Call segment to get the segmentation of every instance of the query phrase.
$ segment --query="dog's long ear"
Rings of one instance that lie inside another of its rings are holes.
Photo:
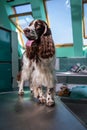
[[[45,29],[43,34],[44,36],[51,35],[51,31],[47,24],[44,22]]]
[[[43,36],[45,35],[41,36],[41,44],[40,44],[38,53],[40,57],[44,58],[48,58],[53,57],[53,56],[55,53],[55,49],[53,40],[51,35]]]

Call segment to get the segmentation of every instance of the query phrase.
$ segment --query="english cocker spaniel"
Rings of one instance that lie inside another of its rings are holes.
[[[19,88],[19,95],[23,95],[24,94],[23,85],[24,87],[24,83],[27,79],[29,82],[29,86],[30,88],[33,92],[34,97],[38,99],[40,103],[44,103],[48,106],[53,106],[55,103],[54,98],[55,80],[55,69],[54,71],[55,63],[55,50],[54,43],[52,37],[51,31],[46,22],[45,22],[41,20],[33,20],[28,27],[24,29],[24,33],[28,40],[26,44],[26,49],[23,55],[22,62],[22,69],[20,73],[18,74],[17,79],[18,84]],[[44,85],[46,87],[46,91],[44,92],[42,88],[43,88]]]

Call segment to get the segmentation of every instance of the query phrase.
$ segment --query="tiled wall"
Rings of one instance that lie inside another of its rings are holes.
[[[87,58],[59,58],[59,70],[62,71],[66,71],[70,70],[70,69],[72,66],[78,64],[76,63],[80,63],[80,65],[86,65],[87,67]]]

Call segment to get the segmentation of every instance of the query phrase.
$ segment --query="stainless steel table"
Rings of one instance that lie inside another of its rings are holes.
[[[33,100],[33,99],[29,91],[25,91],[25,95],[23,97],[19,97],[17,91],[13,92],[12,92],[0,94],[0,130],[86,130],[86,128],[65,106],[61,101],[59,97],[56,96],[55,99],[55,103],[56,101],[55,107],[50,108],[44,105],[39,104]]]

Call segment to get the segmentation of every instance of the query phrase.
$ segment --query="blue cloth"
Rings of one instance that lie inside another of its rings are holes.
[[[87,86],[77,86],[73,88],[72,88],[70,96],[72,98],[87,98]]]

